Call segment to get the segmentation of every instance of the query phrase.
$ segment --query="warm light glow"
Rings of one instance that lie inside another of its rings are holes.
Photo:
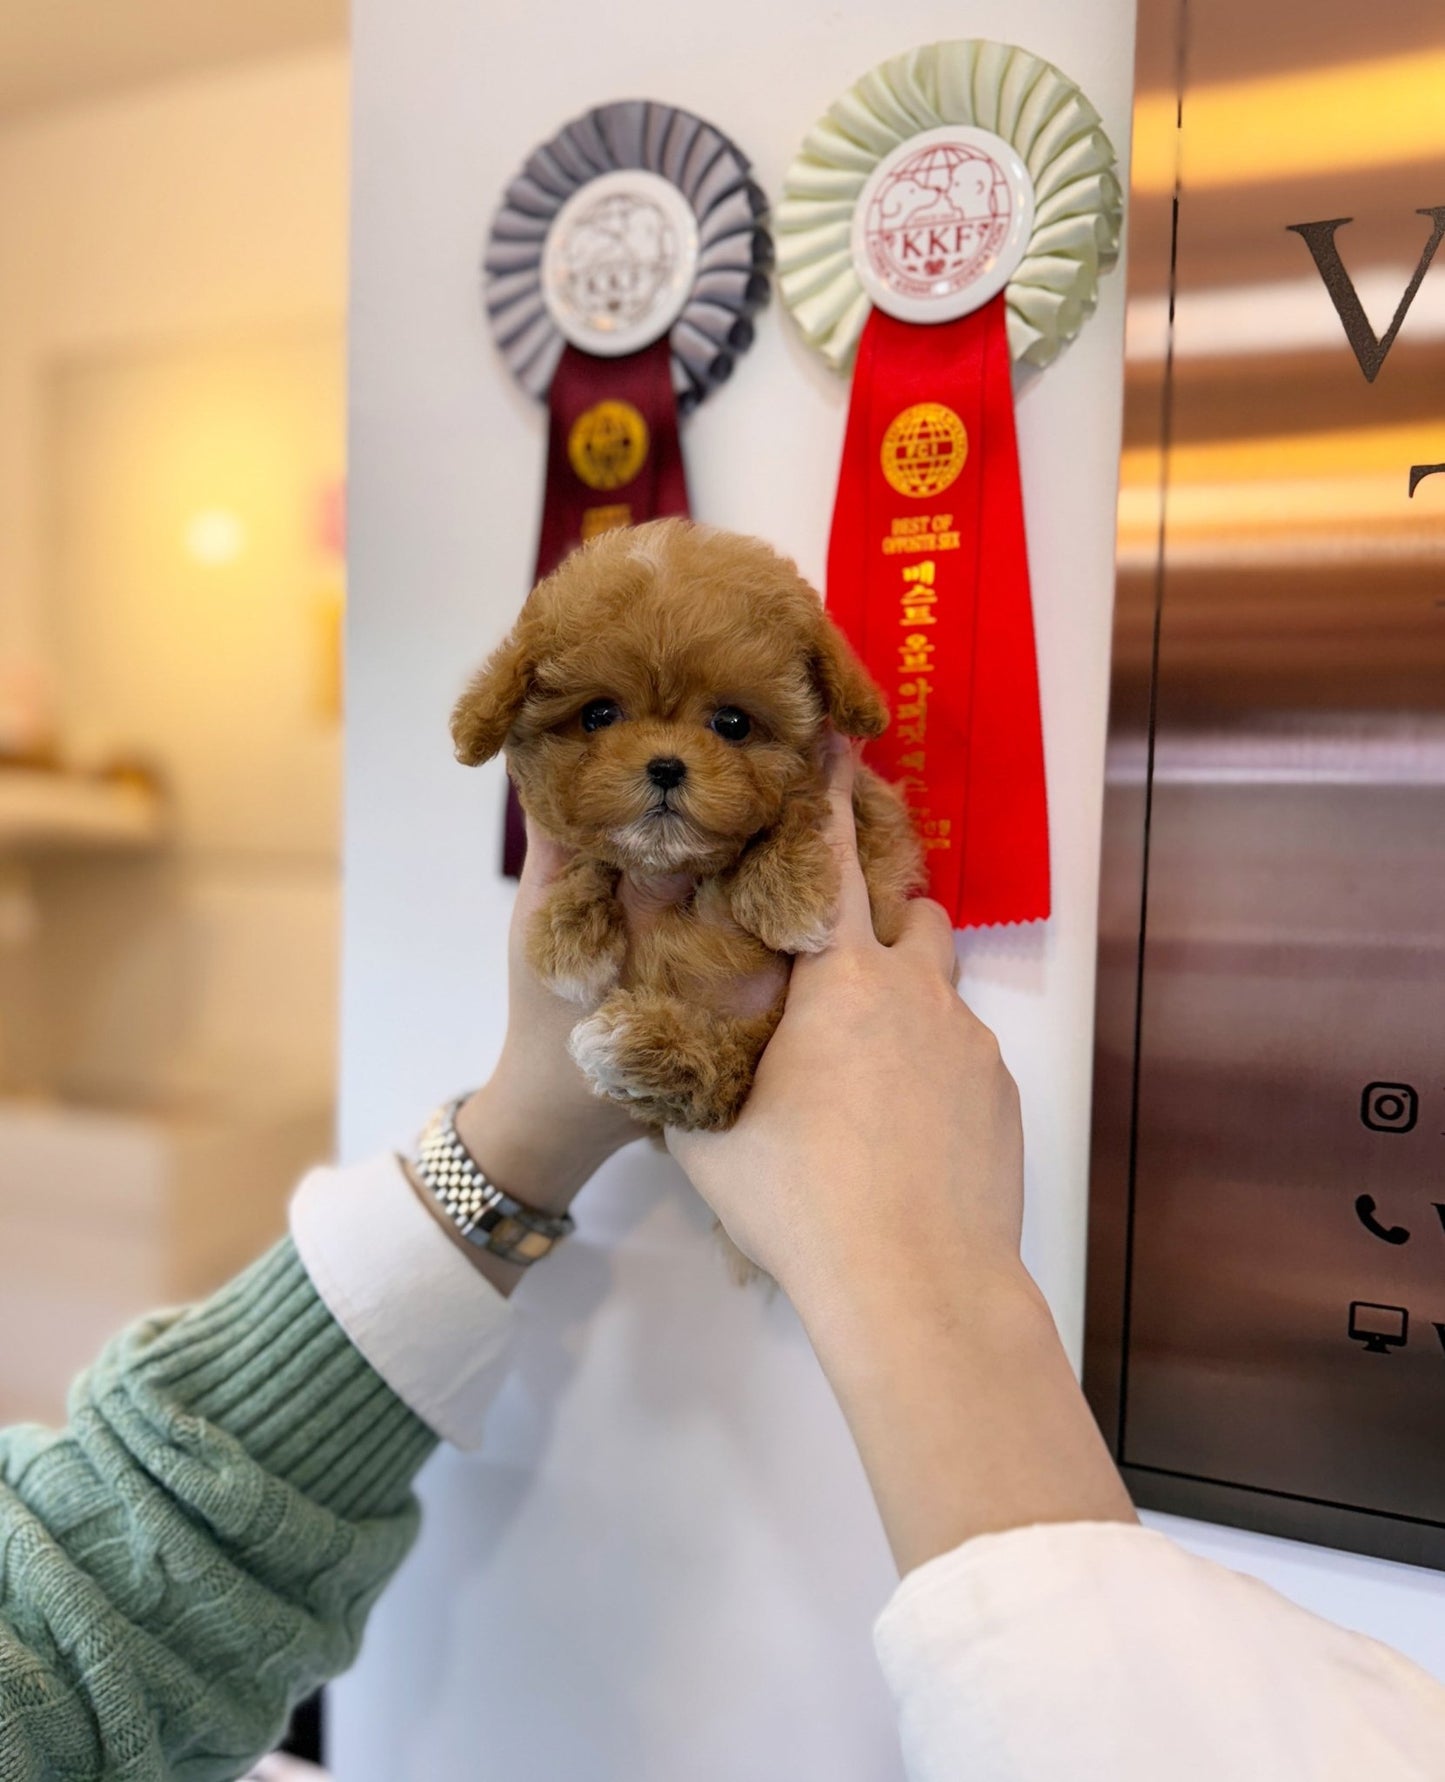
[[[1297,353],[1344,347],[1346,339],[1340,319],[1319,276],[1313,272],[1304,278],[1189,290],[1177,307],[1170,341],[1168,295],[1130,298],[1126,312],[1126,357],[1132,362],[1162,361],[1171,345],[1174,359]],[[1398,264],[1368,269],[1352,278],[1358,297],[1376,335],[1384,335],[1415,268]],[[1445,338],[1445,278],[1425,278],[1408,313],[1407,334],[1411,345]]]
[[[245,528],[236,513],[220,508],[212,508],[196,512],[187,523],[184,534],[185,549],[193,559],[209,567],[224,566],[236,560],[244,549],[246,541]]]
[[[1375,471],[1393,474],[1403,492],[1407,467],[1412,463],[1439,461],[1442,438],[1441,425],[1434,420],[1365,429],[1318,430],[1297,434],[1239,438],[1175,445],[1169,453],[1170,484],[1237,482],[1254,479],[1346,476]],[[1157,476],[1157,451],[1153,448],[1133,448],[1122,454],[1121,480],[1127,485]]]
[[[1187,119],[1182,176],[1186,189],[1258,184],[1331,171],[1358,171],[1438,158],[1445,145],[1445,52],[1434,51],[1331,66],[1289,75],[1214,84],[1186,90],[1184,104]],[[1176,168],[1175,96],[1170,93],[1141,94],[1136,103],[1132,183],[1135,193],[1166,194],[1173,192]]]
[[[1171,481],[1167,496],[1167,522],[1170,535],[1212,533],[1239,535],[1248,532],[1291,533],[1303,529],[1331,530],[1372,524],[1398,527],[1405,500],[1405,473],[1395,472],[1388,475],[1374,475],[1211,482]],[[1154,489],[1121,488],[1119,513],[1121,529],[1132,541],[1151,538],[1157,530],[1158,504]],[[1440,515],[1422,510],[1417,518],[1438,536]]]
[[[1438,555],[1442,549],[1441,489],[1423,480],[1413,501],[1407,495],[1410,464],[1439,461],[1440,432],[1437,424],[1417,423],[1369,429],[1352,429],[1185,444],[1170,450],[1167,494],[1167,528],[1172,539],[1263,543],[1288,538],[1296,555],[1309,538],[1339,542],[1348,534],[1354,548],[1373,555],[1383,544],[1396,553]],[[1153,551],[1158,534],[1160,457],[1155,448],[1134,448],[1122,455],[1119,512],[1121,546],[1127,551]]]

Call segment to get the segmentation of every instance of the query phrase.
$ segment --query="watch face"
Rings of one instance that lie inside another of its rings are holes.
[[[642,169],[624,169],[600,175],[579,188],[560,208],[545,239],[541,272],[543,302],[553,322],[566,339],[584,351],[601,356],[618,356],[641,349],[667,332],[688,302],[698,264],[697,222],[687,197],[667,179]]]
[[[1003,290],[1025,256],[1033,229],[1034,201],[1032,180],[1018,152],[1000,136],[974,127],[948,125],[911,136],[882,159],[869,176],[857,201],[852,221],[851,254],[858,277],[875,306],[898,319],[918,323],[948,322],[981,307]]]

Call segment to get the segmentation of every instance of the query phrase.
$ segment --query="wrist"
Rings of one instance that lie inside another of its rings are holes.
[[[834,1232],[832,1242],[822,1233],[782,1262],[776,1274],[820,1354],[845,1363],[854,1347],[868,1348],[918,1324],[941,1330],[964,1319],[975,1331],[1041,1317],[1053,1329],[1048,1306],[1013,1245],[933,1230],[911,1230],[906,1222],[888,1233]]]
[[[509,1297],[526,1273],[523,1267],[467,1242],[451,1219],[441,1210],[434,1195],[417,1176],[415,1168],[409,1159],[401,1158],[404,1174],[412,1192],[456,1249],[464,1255],[473,1268],[505,1298]]]
[[[472,1158],[498,1186],[527,1205],[549,1213],[563,1213],[592,1174],[618,1147],[614,1135],[593,1131],[590,1126],[562,1125],[527,1107],[524,1098],[513,1091],[502,1066],[487,1083],[463,1101],[455,1116],[456,1133]]]
[[[841,1393],[850,1380],[879,1378],[899,1370],[950,1366],[950,1354],[962,1345],[977,1355],[995,1351],[1016,1354],[1021,1346],[1059,1342],[1048,1304],[1016,1253],[958,1255],[943,1245],[919,1246],[856,1257],[827,1272],[811,1266],[784,1283],[825,1370]]]

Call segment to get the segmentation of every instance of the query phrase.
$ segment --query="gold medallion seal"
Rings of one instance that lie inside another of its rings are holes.
[[[573,424],[568,439],[568,456],[575,473],[589,488],[606,491],[621,487],[633,481],[645,462],[649,446],[649,431],[643,415],[627,401],[608,399],[584,411]]]
[[[894,418],[884,435],[880,456],[882,470],[889,484],[901,494],[918,500],[933,497],[949,487],[959,476],[968,456],[967,432],[956,413],[943,404],[928,402],[907,407]]]

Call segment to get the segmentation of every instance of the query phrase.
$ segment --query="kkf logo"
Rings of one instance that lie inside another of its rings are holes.
[[[933,143],[906,158],[880,181],[870,200],[865,223],[865,249],[876,274],[900,296],[946,298],[965,289],[991,268],[1007,236],[1012,212],[1010,189],[1003,169],[983,150],[960,143]]]

